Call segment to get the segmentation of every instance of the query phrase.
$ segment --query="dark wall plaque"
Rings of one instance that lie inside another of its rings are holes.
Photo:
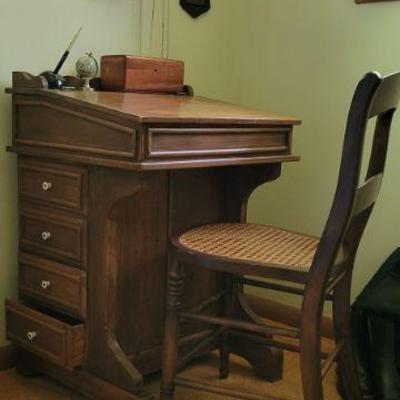
[[[208,11],[211,7],[210,0],[180,0],[180,4],[183,9],[187,12],[194,18],[195,18]]]

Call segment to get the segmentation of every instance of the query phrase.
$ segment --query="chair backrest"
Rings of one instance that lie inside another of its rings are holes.
[[[334,273],[340,270],[353,268],[354,260],[361,238],[377,198],[381,184],[384,171],[391,125],[393,115],[397,108],[400,97],[400,72],[381,77],[378,73],[370,72],[358,84],[350,107],[343,147],[339,177],[333,204],[312,265],[309,282],[312,291],[322,291]],[[360,185],[361,166],[363,161],[364,145],[368,122],[376,116],[376,123],[366,178]]]

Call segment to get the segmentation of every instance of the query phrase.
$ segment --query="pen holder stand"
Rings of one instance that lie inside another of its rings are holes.
[[[15,71],[12,75],[12,88],[27,88],[50,89],[55,88],[50,86],[47,78],[41,75],[37,76],[31,74],[27,72]],[[62,88],[83,88],[85,82],[84,80],[74,76],[64,76]],[[96,90],[100,90],[101,86],[99,78],[95,78],[90,81],[90,86]]]

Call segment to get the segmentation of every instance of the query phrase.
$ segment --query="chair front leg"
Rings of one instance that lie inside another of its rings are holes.
[[[304,400],[323,400],[324,398],[322,379],[321,356],[321,334],[320,329],[322,313],[322,307],[318,305],[319,300],[316,296],[306,295],[304,298],[302,309],[301,324],[300,357],[301,375]]]
[[[301,368],[301,374],[304,400],[324,400],[322,381],[320,351],[319,352],[320,340],[318,334],[314,334],[312,335],[308,335],[302,339],[301,344],[300,360]]]
[[[182,306],[182,302],[184,287],[182,269],[176,255],[170,255],[167,282],[166,311],[166,320],[164,338],[163,365],[162,375],[161,396],[161,400],[172,400],[174,397],[175,386],[174,382],[178,366],[179,348],[179,338],[180,334],[179,323],[180,313]]]
[[[337,285],[334,292],[333,305],[333,316],[336,344],[344,340],[344,345],[342,350],[339,355],[337,363],[338,383],[338,388],[342,397],[346,400],[361,400],[362,398],[359,379],[357,374],[357,370],[351,345],[351,304],[350,300],[351,288],[351,273],[350,271],[344,279]]]

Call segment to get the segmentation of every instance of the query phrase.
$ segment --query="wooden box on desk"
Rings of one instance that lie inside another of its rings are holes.
[[[174,92],[181,92],[183,89],[184,73],[184,64],[182,61],[148,57],[143,57],[120,55],[111,55],[101,57],[101,80],[103,90],[134,92],[161,92],[165,93]]]

